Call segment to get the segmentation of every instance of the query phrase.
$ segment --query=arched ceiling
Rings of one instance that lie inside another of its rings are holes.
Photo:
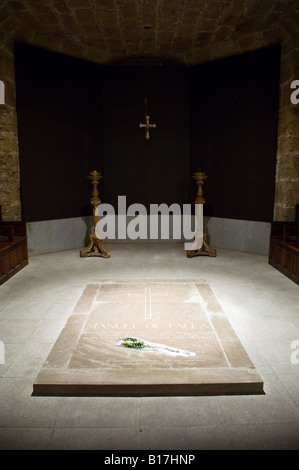
[[[144,61],[177,62],[185,65],[204,62],[215,58],[228,56],[269,45],[279,41],[280,25],[287,14],[290,0],[67,0],[0,0],[0,43],[7,37],[72,55],[89,59],[100,63],[115,62],[136,63]]]

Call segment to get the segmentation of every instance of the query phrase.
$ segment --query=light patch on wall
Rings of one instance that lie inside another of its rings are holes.
[[[5,89],[4,82],[0,80],[0,104],[5,104]]]

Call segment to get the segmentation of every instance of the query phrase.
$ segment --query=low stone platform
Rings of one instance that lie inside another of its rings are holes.
[[[264,394],[262,381],[208,284],[203,281],[156,281],[125,281],[95,281],[88,284],[37,377],[33,386],[33,395],[84,396],[148,396],[254,394]],[[137,348],[127,347],[125,338],[134,338],[147,347]]]

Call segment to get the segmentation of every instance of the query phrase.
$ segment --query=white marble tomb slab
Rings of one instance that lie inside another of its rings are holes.
[[[87,284],[85,289],[35,381],[33,388],[33,395],[108,396],[216,395],[223,394],[263,394],[263,383],[231,325],[208,284],[202,281],[174,282],[121,281],[117,282],[101,281]],[[128,337],[135,338],[191,352],[188,356],[172,354],[164,350],[156,351],[119,347],[119,339]]]

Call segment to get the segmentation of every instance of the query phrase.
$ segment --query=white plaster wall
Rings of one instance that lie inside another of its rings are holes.
[[[267,256],[269,247],[270,223],[211,217],[204,217],[204,230],[207,235],[207,241],[212,248],[219,248],[228,249]],[[34,222],[27,223],[28,246],[29,256],[45,253],[73,249],[77,248],[79,250],[88,245],[88,236],[92,229],[92,217],[80,217],[74,218]],[[171,231],[172,224],[170,222],[170,235],[169,240],[149,240],[149,236],[147,240],[132,240],[128,239],[122,240],[104,240],[106,244],[114,243],[165,242],[183,242],[184,240],[174,240]],[[127,223],[132,219],[133,218],[127,218]]]

